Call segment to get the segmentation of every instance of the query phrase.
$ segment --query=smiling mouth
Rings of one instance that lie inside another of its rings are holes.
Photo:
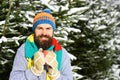
[[[48,38],[47,37],[43,37],[40,39],[44,40],[48,40]]]

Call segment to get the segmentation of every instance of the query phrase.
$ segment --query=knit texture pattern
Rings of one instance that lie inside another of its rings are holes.
[[[34,31],[37,26],[37,25],[42,24],[50,24],[55,32],[56,28],[55,23],[55,20],[53,16],[52,17],[51,10],[50,9],[47,9],[43,10],[44,11],[37,13],[39,14],[36,14],[34,18],[33,23],[32,31]]]

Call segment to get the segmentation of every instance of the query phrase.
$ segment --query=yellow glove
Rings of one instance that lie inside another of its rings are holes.
[[[43,52],[41,51],[43,51],[40,47],[39,51],[36,52],[34,56],[34,60],[33,58],[34,62],[34,63],[32,67],[31,66],[31,71],[37,76],[38,76],[43,72],[44,68],[45,61]]]
[[[56,60],[56,56],[54,52],[52,51],[48,51],[48,52],[45,58],[45,63],[49,66],[48,69],[48,74],[51,79],[52,80],[56,80],[60,75],[60,74],[57,67],[58,67],[58,64]]]

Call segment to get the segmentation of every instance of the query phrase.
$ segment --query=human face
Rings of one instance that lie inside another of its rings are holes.
[[[41,48],[46,49],[50,47],[53,35],[53,29],[51,25],[47,24],[39,24],[35,29],[35,41],[38,47]]]

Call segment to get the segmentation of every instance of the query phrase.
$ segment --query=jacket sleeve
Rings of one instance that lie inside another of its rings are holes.
[[[26,68],[27,64],[27,61],[25,57],[25,52],[24,48],[25,44],[23,44],[18,50],[15,56],[15,58],[13,64],[12,70],[10,74],[9,80],[46,80],[46,72],[45,71],[39,76],[38,77],[34,75],[31,71],[31,70]],[[71,67],[70,60],[69,55],[68,57],[68,52],[63,48],[61,49],[63,49],[62,64],[61,63],[60,78],[57,80],[73,80],[72,75]]]
[[[60,73],[60,78],[57,80],[73,80],[72,72],[71,67],[71,63],[70,58],[67,51],[63,48],[62,49],[63,52],[62,57],[62,63]]]
[[[34,75],[31,71],[31,70],[26,68],[27,64],[27,60],[25,59],[25,55],[24,51],[25,53],[24,49],[24,45],[26,44],[23,44],[18,50],[15,56],[13,64],[12,70],[10,74],[9,80],[45,80],[44,79],[43,75],[44,76],[46,74],[43,73],[39,76],[43,76],[42,77],[43,79],[41,79],[41,78]]]

